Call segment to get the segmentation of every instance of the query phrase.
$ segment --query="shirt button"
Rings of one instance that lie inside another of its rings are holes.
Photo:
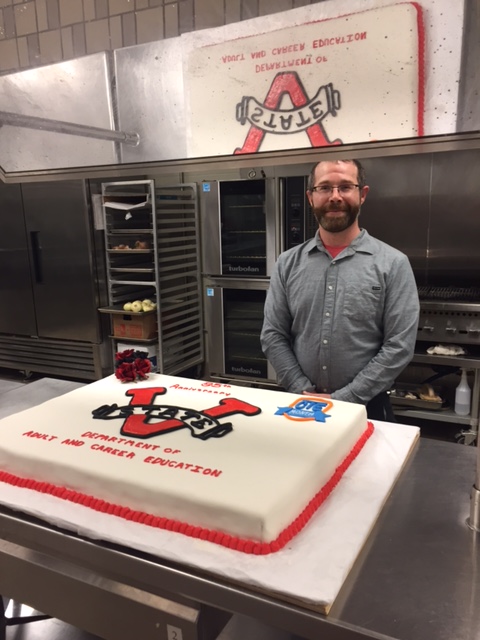
[[[330,284],[328,287],[329,290],[332,290],[333,288],[332,284],[331,286]]]
[[[327,366],[323,365],[322,368],[324,370],[328,369],[327,368]]]
[[[323,342],[323,344],[328,344],[328,340],[326,339],[324,339]]]
[[[333,265],[336,265],[336,262],[334,261],[333,260],[331,264]]]
[[[327,311],[325,315],[327,316],[325,317],[330,317],[330,313],[328,312]]]

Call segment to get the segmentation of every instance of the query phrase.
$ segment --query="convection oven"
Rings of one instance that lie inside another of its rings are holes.
[[[203,275],[206,335],[206,376],[215,379],[233,379],[276,384],[276,376],[261,350],[260,339],[265,298],[272,270],[279,253],[304,241],[316,233],[306,196],[306,176],[300,175],[257,179],[204,181],[201,185],[200,215],[202,223]]]
[[[279,253],[304,241],[315,234],[314,219],[307,205],[305,176],[292,176],[283,178],[269,178],[246,180],[204,181],[201,186],[201,201],[200,206],[203,235],[203,270],[206,275],[215,277],[254,278],[269,278]]]
[[[266,293],[268,288],[268,280],[213,278],[204,280],[205,323],[207,335],[206,353],[208,376],[213,379],[232,379],[269,384],[275,384],[276,378],[275,373],[262,351],[260,343],[260,334],[262,326]]]
[[[201,194],[201,211],[203,212],[204,268],[205,273],[216,276],[249,277],[268,277],[275,260],[276,248],[276,230],[274,180],[255,180],[214,181],[202,183]]]

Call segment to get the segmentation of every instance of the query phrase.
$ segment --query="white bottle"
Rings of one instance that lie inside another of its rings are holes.
[[[462,416],[466,416],[470,414],[471,394],[471,390],[468,384],[466,370],[462,368],[462,373],[461,380],[459,384],[456,389],[455,396],[455,404],[454,409],[455,413]]]

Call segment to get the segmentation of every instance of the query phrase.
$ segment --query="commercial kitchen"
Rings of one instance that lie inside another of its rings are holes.
[[[306,197],[307,176],[318,159],[359,158],[371,189],[361,215],[361,227],[409,256],[421,304],[415,356],[389,392],[399,427],[420,427],[420,438],[409,452],[359,546],[327,607],[258,586],[254,579],[231,577],[199,562],[191,564],[108,538],[89,537],[82,527],[56,525],[0,499],[0,640],[23,638],[143,638],[235,640],[239,638],[282,640],[289,638],[432,640],[480,638],[479,547],[480,517],[480,250],[479,202],[480,123],[478,53],[479,0],[428,0],[418,3],[324,1],[252,10],[253,4],[244,0],[236,18],[225,9],[222,26],[203,20],[170,36],[86,53],[0,75],[0,287],[0,418],[114,373],[115,353],[132,347],[145,350],[159,373],[267,389],[278,389],[277,377],[260,346],[263,306],[277,255],[311,238],[317,228]],[[468,384],[469,409],[456,412],[456,390],[462,380]],[[153,299],[157,306],[138,313],[125,311],[125,302]],[[36,25],[41,32],[41,3],[30,2],[36,12]],[[16,3],[17,37],[24,17]],[[213,8],[196,1],[195,13]],[[143,7],[137,2],[137,33]],[[116,14],[110,0],[110,26]]]

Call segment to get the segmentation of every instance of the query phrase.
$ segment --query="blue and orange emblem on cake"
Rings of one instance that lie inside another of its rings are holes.
[[[308,421],[325,422],[327,418],[331,417],[328,411],[333,407],[333,403],[326,398],[312,397],[305,396],[294,400],[288,407],[279,407],[274,415],[282,415],[290,420],[299,421]]]

